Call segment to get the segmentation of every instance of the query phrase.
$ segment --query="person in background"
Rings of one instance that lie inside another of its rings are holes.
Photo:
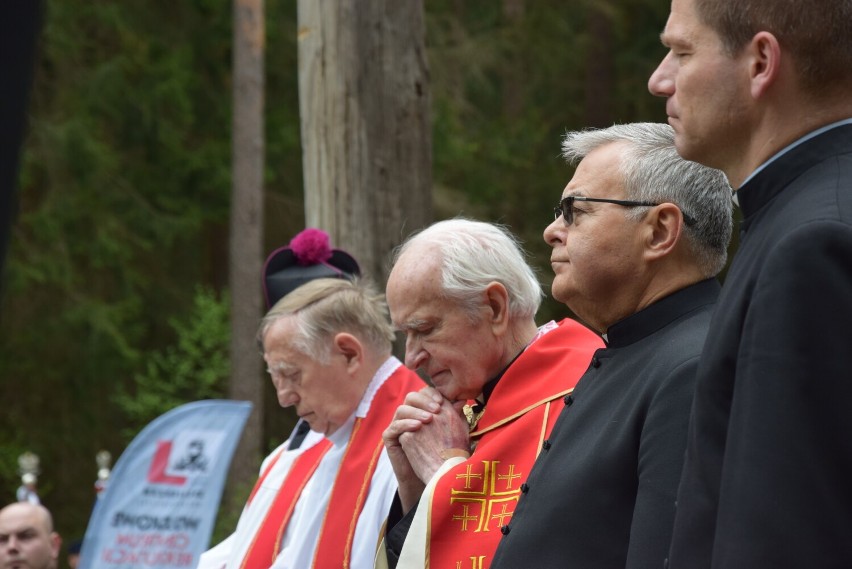
[[[563,409],[528,477],[513,519],[505,526],[492,566],[496,569],[577,567],[601,569],[663,568],[672,530],[675,497],[682,467],[687,427],[700,354],[720,288],[715,277],[725,265],[732,226],[731,190],[721,172],[681,159],[674,148],[674,131],[666,124],[636,123],[567,133],[563,143],[563,155],[578,166],[554,210],[555,219],[544,231],[544,240],[552,247],[553,297],[566,304],[579,319],[603,336],[607,346],[598,350]]]
[[[32,569],[56,569],[61,545],[61,538],[54,530],[52,516],[44,506],[27,502],[17,502],[0,509],[0,567],[7,569],[27,568]]]
[[[542,297],[542,290],[517,241],[504,227],[462,218],[439,222],[408,239],[399,250],[387,284],[388,301],[394,325],[406,335],[406,366],[426,372],[434,386],[409,395],[383,436],[399,482],[399,495],[389,518],[385,549],[379,551],[379,566],[418,567],[469,567],[473,558],[477,568],[487,568],[503,527],[511,516],[531,466],[572,388],[602,343],[594,333],[570,318],[538,327],[534,319]]]
[[[724,171],[736,193],[743,220],[737,253],[729,270],[701,362],[669,563],[671,569],[763,567],[852,567],[852,417],[847,406],[852,397],[852,195],[852,0],[675,0],[661,39],[669,51],[649,80],[649,91],[666,99],[666,114],[675,131],[677,149],[683,157]]]
[[[262,320],[258,337],[281,406],[292,407],[310,430],[299,445],[291,444],[296,432],[264,460],[259,479],[243,511],[234,534],[201,556],[199,567],[255,568],[372,567],[380,529],[397,486],[380,435],[408,391],[422,387],[422,381],[391,355],[393,336],[383,298],[364,280],[323,276],[326,271],[314,265],[334,260],[337,269],[352,257],[331,258],[323,248],[295,241],[289,251],[277,252],[267,264],[267,294],[282,295]],[[348,266],[350,276],[357,268],[353,259]],[[302,265],[307,257],[316,263]]]
[[[67,563],[70,569],[77,569],[79,563],[82,541],[80,540],[75,540],[69,543],[66,549],[67,559]]]

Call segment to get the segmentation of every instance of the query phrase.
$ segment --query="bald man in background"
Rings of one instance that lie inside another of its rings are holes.
[[[0,568],[9,568],[26,567],[30,569],[56,569],[62,539],[53,529],[53,522],[51,514],[44,506],[25,502],[18,502],[9,505],[0,510]]]

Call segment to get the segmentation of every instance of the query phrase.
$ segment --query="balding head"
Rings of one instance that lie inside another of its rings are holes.
[[[56,569],[62,539],[53,530],[53,520],[48,510],[44,506],[23,502],[9,504],[0,511],[0,566],[4,569]]]

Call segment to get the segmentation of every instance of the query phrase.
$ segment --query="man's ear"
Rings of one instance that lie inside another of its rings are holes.
[[[664,203],[654,207],[644,219],[645,258],[649,260],[660,259],[672,253],[681,237],[685,223],[680,209],[672,203]]]
[[[487,316],[489,322],[495,335],[501,335],[505,333],[508,328],[509,322],[509,303],[508,292],[503,284],[495,281],[488,284],[485,290],[486,300],[486,305],[488,309]]]
[[[751,95],[755,99],[761,98],[778,78],[781,67],[781,47],[776,37],[769,32],[761,31],[756,34],[745,48],[749,57],[749,74]]]
[[[62,540],[59,534],[53,531],[49,536],[51,548],[51,559],[58,559],[60,553]]]
[[[364,348],[358,338],[351,334],[346,332],[340,332],[334,336],[334,346],[335,350],[346,358],[347,364],[347,368],[353,370],[360,366],[363,361],[364,355]]]

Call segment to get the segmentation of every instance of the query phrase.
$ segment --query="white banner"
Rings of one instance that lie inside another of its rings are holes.
[[[190,403],[171,410],[146,426],[116,462],[107,487],[96,504],[84,538],[79,569],[160,569],[195,568],[200,555],[208,546],[231,459],[251,409],[251,403],[220,400],[210,400]]]

